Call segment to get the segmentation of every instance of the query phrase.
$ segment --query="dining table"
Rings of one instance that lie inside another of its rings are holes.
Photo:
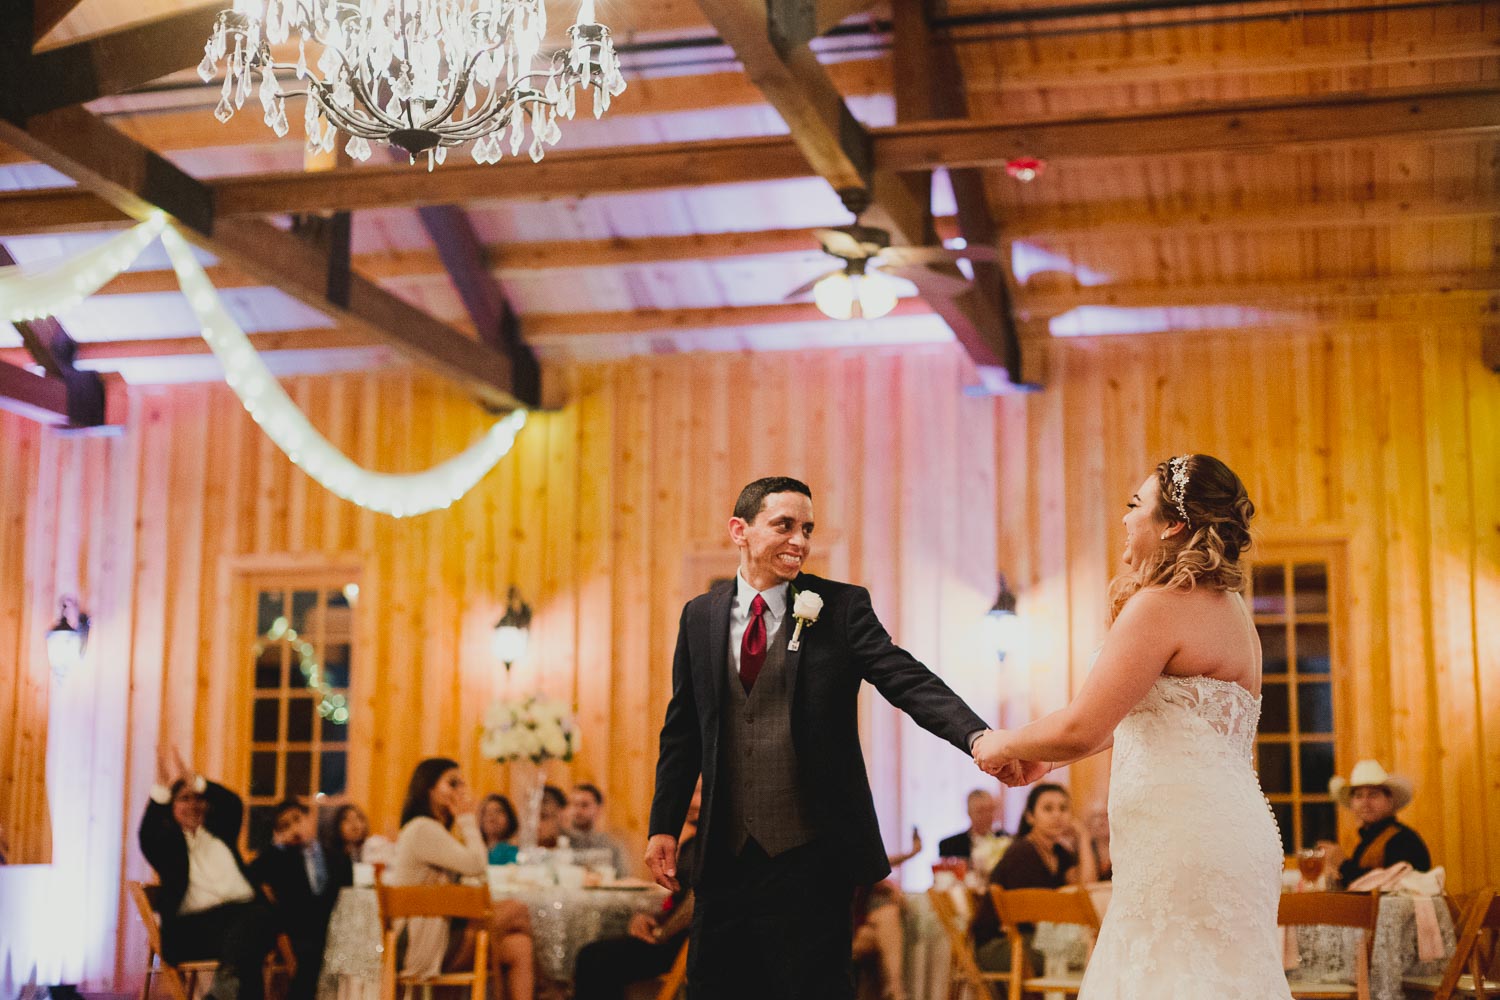
[[[490,884],[492,900],[514,899],[525,903],[531,916],[535,960],[539,976],[555,982],[571,982],[578,952],[591,941],[625,934],[633,914],[660,912],[667,892],[649,883],[626,879],[613,885],[576,887],[559,885]],[[377,895],[374,887],[346,887],[341,891],[330,919],[318,1000],[378,1000],[381,958],[381,931]]]

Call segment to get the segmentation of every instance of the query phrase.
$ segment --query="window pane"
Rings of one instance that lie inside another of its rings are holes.
[[[1336,841],[1336,819],[1335,808],[1332,803],[1303,803],[1302,808],[1303,830],[1303,847],[1312,848],[1319,840]]]
[[[291,627],[300,635],[310,639],[315,637],[308,634],[311,630],[312,624],[317,615],[313,613],[317,605],[318,595],[316,591],[294,591],[292,597]]]
[[[342,793],[345,789],[346,781],[346,758],[343,751],[328,751],[321,754],[319,791],[331,795]]]
[[[1328,612],[1328,585],[1326,565],[1322,563],[1297,564],[1293,569],[1293,581],[1295,609],[1298,614],[1320,614]]]
[[[1263,742],[1257,745],[1260,783],[1264,792],[1268,794],[1288,794],[1292,792],[1291,749],[1288,744]]]
[[[289,751],[286,756],[285,787],[284,797],[309,795],[313,791],[311,770],[312,762],[311,753],[307,751]]]
[[[1287,633],[1285,624],[1261,624],[1257,628],[1262,647],[1263,673],[1268,674],[1286,673],[1288,668],[1287,641]]]
[[[273,742],[277,740],[280,727],[279,708],[279,700],[262,698],[255,701],[253,715],[252,738],[254,742]]]
[[[276,764],[276,753],[271,751],[254,751],[251,756],[250,793],[251,797],[273,797],[278,794],[276,784],[277,769]]]
[[[281,653],[281,644],[273,642],[264,643],[256,660],[255,675],[255,686],[259,689],[278,689],[281,685],[282,666]]]
[[[1272,810],[1280,830],[1283,847],[1283,853],[1289,855],[1295,853],[1295,847],[1293,840],[1292,806],[1287,803],[1272,803]]]
[[[257,634],[264,635],[270,631],[277,618],[284,614],[284,600],[282,591],[264,591],[259,594],[257,613]]]
[[[1263,683],[1262,694],[1262,711],[1259,730],[1266,733],[1288,733],[1290,724],[1287,687],[1285,682],[1268,680]]]
[[[1253,582],[1252,586],[1253,600],[1252,606],[1254,613],[1272,615],[1286,614],[1285,589],[1285,577],[1283,568],[1279,563],[1270,565],[1258,565],[1253,568]]]
[[[349,686],[349,656],[350,648],[347,643],[335,643],[325,647],[324,661],[323,665],[325,682],[332,688],[345,689]]]
[[[1332,744],[1328,742],[1304,742],[1299,746],[1301,789],[1303,793],[1319,795],[1326,793],[1329,780],[1334,776],[1334,757]]]
[[[1299,683],[1298,689],[1299,730],[1304,733],[1333,733],[1333,715],[1331,691],[1331,683],[1319,681]]]
[[[1297,669],[1300,674],[1329,674],[1331,669],[1331,659],[1329,629],[1326,624],[1300,624],[1295,627],[1295,637],[1297,656]]]
[[[347,707],[339,706],[329,715],[323,716],[321,720],[321,740],[325,743],[340,743],[348,740]]]
[[[288,704],[287,738],[289,742],[300,743],[311,742],[313,734],[313,700],[306,697],[293,697]]]

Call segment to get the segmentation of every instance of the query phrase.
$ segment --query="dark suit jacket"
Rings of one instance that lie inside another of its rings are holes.
[[[971,859],[972,843],[969,829],[956,834],[942,839],[939,844],[938,853],[939,857]]]
[[[163,922],[163,932],[168,933],[187,890],[189,873],[188,850],[182,829],[173,817],[171,804],[161,804],[149,799],[138,833],[140,849],[157,874],[161,886],[157,898],[157,906]],[[257,884],[250,876],[239,850],[238,841],[244,813],[243,803],[238,795],[221,785],[208,780],[203,793],[206,800],[204,828],[227,845],[240,869],[252,886]]]
[[[861,683],[868,680],[888,700],[923,727],[968,754],[968,736],[987,726],[945,683],[893,642],[875,614],[865,588],[802,574],[793,583],[799,591],[815,591],[824,602],[817,622],[803,630],[800,651],[787,653],[786,669],[791,690],[792,733],[802,790],[820,839],[835,846],[854,884],[874,884],[891,870],[880,835],[858,735],[857,698]],[[731,579],[687,603],[682,614],[673,667],[673,690],[661,733],[650,834],[679,833],[699,774],[704,777],[699,842],[711,844],[715,790],[719,765],[720,707],[724,700],[728,665],[729,616],[736,583]],[[706,850],[699,859],[698,878],[709,868]]]
[[[301,848],[285,848],[272,845],[262,852],[250,866],[252,884],[269,888],[275,900],[275,907],[283,927],[294,934],[309,930],[320,932],[327,924],[340,889],[335,869],[337,862],[324,857],[328,876],[322,894],[315,894],[312,889]]]

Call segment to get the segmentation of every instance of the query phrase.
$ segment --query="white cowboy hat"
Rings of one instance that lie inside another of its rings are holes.
[[[1410,779],[1388,773],[1376,759],[1366,759],[1356,763],[1348,780],[1337,775],[1329,781],[1329,793],[1340,806],[1348,807],[1353,789],[1363,787],[1380,787],[1386,789],[1393,799],[1394,808],[1397,812],[1411,802],[1414,796],[1414,785]]]

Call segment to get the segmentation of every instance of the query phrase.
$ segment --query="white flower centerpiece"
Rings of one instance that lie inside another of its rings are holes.
[[[482,755],[499,763],[525,765],[521,773],[513,772],[513,787],[520,802],[520,848],[524,851],[535,848],[545,780],[541,765],[548,760],[571,761],[579,749],[579,732],[571,706],[568,702],[532,695],[495,702],[487,710],[481,732],[480,747]]]

